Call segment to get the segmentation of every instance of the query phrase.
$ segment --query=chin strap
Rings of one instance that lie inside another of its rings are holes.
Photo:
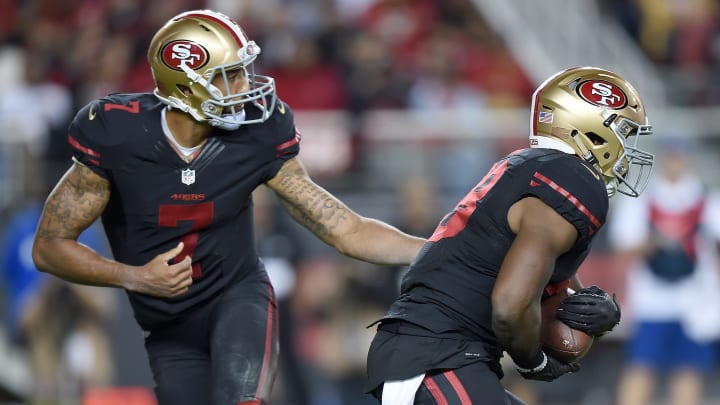
[[[157,89],[153,92],[157,97],[167,105],[173,108],[181,111],[190,115],[197,121],[201,122],[205,121],[205,118],[201,116],[193,109],[188,105],[184,103],[177,98],[173,96],[165,97],[160,95]]]
[[[617,179],[613,177],[609,177],[605,176],[606,190],[609,198],[611,198],[617,193],[618,187],[618,181]]]
[[[586,146],[577,136],[579,133],[578,131],[574,130],[571,135],[571,137],[575,143],[578,147],[582,154],[582,158],[587,162],[593,166],[598,172],[601,176],[603,172],[597,160],[590,150]]]
[[[233,116],[232,122],[224,121],[220,120],[216,118],[212,118],[208,119],[208,123],[213,126],[225,130],[229,130],[229,131],[238,129],[242,125],[245,120],[246,113],[244,109]],[[228,119],[227,117],[224,118]]]
[[[211,84],[208,80],[194,71],[185,64],[183,63],[180,67],[186,74],[190,80],[199,84],[203,87],[208,90],[211,95],[216,98],[222,98],[223,96],[222,92],[215,86]]]

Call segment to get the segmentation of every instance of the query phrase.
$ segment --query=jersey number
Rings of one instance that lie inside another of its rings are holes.
[[[135,100],[131,101],[127,105],[112,103],[108,103],[104,104],[104,111],[116,110],[120,110],[135,114],[139,113],[140,109],[139,108],[139,101]]]
[[[173,260],[173,264],[179,262],[187,256],[192,257],[197,245],[199,237],[199,230],[209,226],[212,220],[214,212],[214,202],[207,202],[198,204],[184,205],[162,204],[159,209],[158,223],[161,227],[177,227],[180,222],[189,221],[191,222],[190,232],[182,237],[181,240],[184,244],[182,252]],[[193,271],[192,278],[198,278],[202,276],[202,270],[199,262],[192,264]]]
[[[452,237],[458,234],[466,226],[467,222],[477,206],[477,204],[497,182],[507,168],[508,160],[506,159],[501,162],[495,164],[485,176],[458,204],[455,209],[446,215],[440,223],[429,240],[435,242],[445,238]]]

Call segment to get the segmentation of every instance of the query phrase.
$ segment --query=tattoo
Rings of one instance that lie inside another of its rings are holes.
[[[110,189],[109,182],[81,164],[76,163],[70,168],[47,198],[37,231],[37,237],[45,239],[75,239],[101,215],[110,197]]]
[[[346,225],[350,217],[348,208],[340,201],[310,179],[305,170],[298,162],[288,161],[273,180],[273,187],[280,197],[283,204],[294,219],[324,240],[332,236],[342,225]]]

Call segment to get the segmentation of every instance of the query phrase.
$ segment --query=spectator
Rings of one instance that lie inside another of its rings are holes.
[[[310,38],[298,38],[292,43],[292,55],[284,65],[270,71],[270,75],[275,78],[279,96],[287,103],[294,106],[296,110],[340,110],[346,107],[347,103],[343,80],[338,68],[320,58],[320,51],[316,43]]]
[[[362,28],[378,35],[391,49],[395,64],[402,70],[407,69],[411,66],[414,53],[418,50],[419,46],[423,43],[438,17],[437,8],[434,1],[430,0],[379,0],[369,7],[364,15],[360,17],[359,23]]]
[[[410,90],[407,104],[413,109],[457,109],[464,112],[473,112],[487,105],[485,94],[462,76],[461,58],[470,50],[466,46],[462,46],[460,42],[462,38],[457,31],[448,26],[438,25],[438,29],[422,44],[422,51],[417,53],[418,76]]]
[[[690,146],[687,140],[673,139],[662,144],[662,170],[651,182],[646,192],[637,200],[620,200],[609,223],[610,242],[620,251],[636,259],[628,278],[626,317],[631,320],[625,371],[619,383],[618,405],[641,405],[655,403],[653,397],[656,381],[661,378],[668,377],[668,397],[673,405],[698,405],[703,397],[703,375],[716,366],[712,341],[720,335],[720,281],[718,277],[717,243],[720,239],[720,203],[688,164]]]
[[[41,210],[39,203],[17,211],[11,218],[6,230],[3,248],[2,274],[8,295],[7,309],[11,336],[15,345],[26,353],[34,386],[31,395],[36,403],[51,404],[69,401],[78,402],[85,389],[111,384],[114,374],[108,337],[105,332],[105,323],[112,307],[112,297],[108,291],[68,284],[38,271],[32,262],[31,253],[32,241]],[[101,251],[107,251],[97,223],[81,236],[80,241]]]

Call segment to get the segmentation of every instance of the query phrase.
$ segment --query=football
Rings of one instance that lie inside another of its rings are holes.
[[[588,353],[593,343],[594,338],[584,332],[572,328],[556,318],[556,311],[563,299],[574,292],[570,289],[544,299],[541,303],[542,315],[540,338],[542,347],[546,354],[566,363],[576,362]]]

